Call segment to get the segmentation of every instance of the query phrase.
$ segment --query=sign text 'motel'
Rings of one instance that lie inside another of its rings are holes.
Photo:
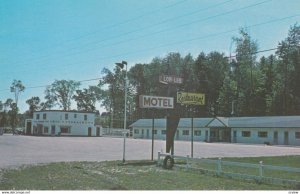
[[[170,97],[164,97],[152,96],[140,95],[139,100],[140,104],[140,108],[156,108],[169,109],[173,109],[174,107],[174,98]]]
[[[177,103],[185,104],[198,105],[205,105],[205,94],[199,93],[193,93],[181,92],[177,92]]]

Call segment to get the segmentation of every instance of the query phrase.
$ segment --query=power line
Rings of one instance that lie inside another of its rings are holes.
[[[99,58],[90,60],[88,60],[88,62],[92,62],[110,58],[112,58],[134,54],[151,50],[156,50],[154,49],[162,48],[168,46],[174,45],[181,44],[197,40],[205,39],[214,37],[229,33],[234,32],[239,30],[239,28],[237,29],[233,29],[217,33],[213,34],[208,34],[210,35],[196,37],[189,39],[181,41],[176,41],[171,43],[165,44],[158,46],[153,47],[140,50],[132,51],[125,53],[118,54]],[[247,26],[244,28],[252,28],[265,25],[276,22],[282,21],[288,19],[289,19],[300,16],[300,14],[296,14],[294,15],[293,15],[277,19],[271,20],[264,22]],[[69,66],[76,64],[77,63],[71,63],[67,65],[64,65],[64,67]],[[55,66],[47,66],[50,67],[57,67]]]
[[[259,53],[268,52],[273,50],[277,50],[279,48],[277,47],[275,48],[266,49],[250,53],[251,55]],[[80,83],[85,82],[100,80],[104,79],[102,78],[92,78],[94,79],[89,79],[77,81],[78,82]],[[26,89],[29,89],[44,88],[52,85],[40,85],[42,86],[38,86],[26,87]],[[235,55],[233,56],[226,56],[223,58],[232,58],[237,56]],[[0,92],[7,91],[11,90],[9,89],[2,89],[4,90],[0,90]]]
[[[104,79],[102,78],[92,78],[94,79],[89,79],[77,81],[78,82],[80,83],[93,81],[100,80]],[[27,89],[32,89],[41,88],[45,88],[50,86],[52,85],[47,84],[49,85],[34,86],[24,88]],[[9,91],[11,90],[9,89],[2,89],[4,90],[0,90],[0,92]]]
[[[187,26],[191,24],[197,23],[205,21],[229,14],[246,9],[260,5],[267,2],[271,1],[273,0],[265,0],[263,1],[246,6],[245,6],[241,8],[235,9],[212,16],[201,19],[195,20],[194,21],[183,24],[173,27],[146,34],[137,38],[128,39],[130,41],[139,39],[143,38],[156,35],[165,32],[170,31],[174,29],[181,28]],[[98,44],[103,42],[121,37],[151,28],[168,22],[177,19],[191,15],[192,15],[199,12],[208,10],[214,8],[230,2],[233,0],[228,0],[223,2],[192,12],[179,16],[168,19],[155,24],[146,26],[146,27],[124,33],[114,36],[90,43],[89,43],[84,46],[92,44]],[[96,49],[94,48],[90,48],[84,51],[85,52],[81,51],[75,52],[60,56],[61,57],[66,57],[84,53],[88,52],[93,51]],[[122,43],[129,41],[127,40],[126,41],[122,41],[114,44],[108,44],[103,46],[99,45],[95,48],[101,48]],[[74,50],[74,46],[73,48],[69,49],[70,50]],[[49,59],[49,56],[45,56],[43,57],[48,57]]]
[[[99,30],[94,31],[83,35],[78,36],[78,37],[67,40],[61,43],[54,46],[44,48],[44,49],[40,49],[39,51],[46,49],[52,48],[56,48],[70,42],[84,38],[94,34],[98,33],[104,29],[109,29],[122,25],[138,20],[139,20],[145,17],[159,12],[165,9],[168,9],[174,7],[187,1],[189,0],[181,0],[181,1],[173,3],[169,5],[163,7],[138,16],[122,21],[118,23],[113,24],[106,26],[105,26]],[[49,55],[44,55],[44,57],[47,57]],[[25,52],[24,55],[26,54],[27,55]]]
[[[254,52],[249,53],[250,55],[259,54],[257,53],[267,52],[275,50],[276,50],[280,47],[276,47],[276,48],[267,49]],[[234,58],[238,55],[234,55],[232,56],[228,56],[224,58],[230,58],[228,59],[233,58]]]

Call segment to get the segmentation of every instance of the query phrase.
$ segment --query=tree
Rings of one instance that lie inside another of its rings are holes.
[[[17,115],[19,110],[18,109],[17,104],[13,102],[10,106],[11,110],[9,110],[8,114],[10,118],[10,124],[12,128],[13,134],[17,133],[15,131],[17,125],[18,119]]]
[[[76,94],[73,97],[77,104],[77,109],[80,110],[86,111],[90,111],[94,112],[96,109],[95,105],[96,101],[100,99],[100,88],[99,88],[96,86],[89,86],[89,88],[88,89],[84,88],[83,90],[76,90]]]
[[[80,86],[80,82],[78,82],[71,80],[54,80],[56,81],[46,88],[45,93],[45,98],[47,101],[45,102],[48,107],[52,107],[56,105],[57,105],[64,110],[70,110],[71,105],[71,101],[73,96],[75,92],[79,87]]]
[[[281,108],[276,112],[280,112],[285,115],[289,115],[300,114],[300,91],[299,87],[300,79],[300,46],[299,48],[300,42],[300,26],[296,24],[289,29],[288,37],[285,40],[279,43],[278,49],[276,53],[279,58],[279,63],[276,68],[278,81],[276,82],[277,86],[276,96],[275,97],[277,102],[282,101],[283,102]]]
[[[101,96],[100,96],[102,103],[102,104],[110,113],[110,126],[111,128],[116,127],[122,127],[122,123],[124,107],[124,72],[123,72],[119,69],[121,68],[115,67],[113,72],[105,67],[102,71],[102,73],[106,75],[104,75],[103,80],[100,81],[98,85],[102,90],[103,91]],[[107,90],[102,88],[107,87]],[[117,122],[114,123],[115,119]]]
[[[37,96],[33,96],[35,97],[32,97],[25,102],[29,105],[29,112],[28,112],[31,117],[33,117],[33,112],[36,111],[40,110],[41,108],[41,104],[40,104],[41,102],[39,97]]]
[[[18,105],[18,101],[20,93],[24,91],[25,89],[25,87],[20,80],[14,80],[10,88],[10,90],[13,94],[14,93],[15,100],[16,106]]]
[[[235,69],[235,75],[237,83],[236,104],[236,110],[238,115],[249,116],[254,114],[254,107],[255,101],[254,103],[255,89],[255,73],[256,67],[255,62],[256,64],[256,52],[258,48],[257,43],[251,39],[250,35],[246,31],[245,29],[241,29],[240,32],[241,37],[236,37],[232,39],[235,41],[236,47],[236,55],[237,65]]]
[[[18,118],[17,119],[18,113],[18,101],[21,91],[22,93],[25,89],[25,87],[20,80],[14,80],[10,88],[10,90],[13,94],[14,92],[15,102],[11,104],[11,111],[9,113],[10,117],[11,125],[13,132],[14,134],[15,132],[15,128],[17,124]]]

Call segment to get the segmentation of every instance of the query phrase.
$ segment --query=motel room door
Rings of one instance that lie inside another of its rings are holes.
[[[284,145],[288,145],[289,143],[289,135],[288,131],[285,131],[284,134]]]

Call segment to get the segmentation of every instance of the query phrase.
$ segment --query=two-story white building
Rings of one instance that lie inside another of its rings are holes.
[[[231,117],[227,118],[223,117],[209,118],[182,118],[180,119],[176,133],[174,137],[175,140],[191,140],[192,137],[194,141],[217,142],[242,143],[257,144],[284,145],[291,145],[300,146],[300,116],[269,116],[265,117]],[[130,125],[133,133],[133,138],[152,139],[152,119],[139,119],[139,120]],[[166,119],[154,119],[154,139],[166,139]]]
[[[101,126],[95,126],[95,112],[72,111],[50,110],[43,111],[38,111],[33,113],[33,119],[27,119],[25,128],[26,130],[25,135],[44,135],[55,136],[59,135],[66,136],[101,136]]]

